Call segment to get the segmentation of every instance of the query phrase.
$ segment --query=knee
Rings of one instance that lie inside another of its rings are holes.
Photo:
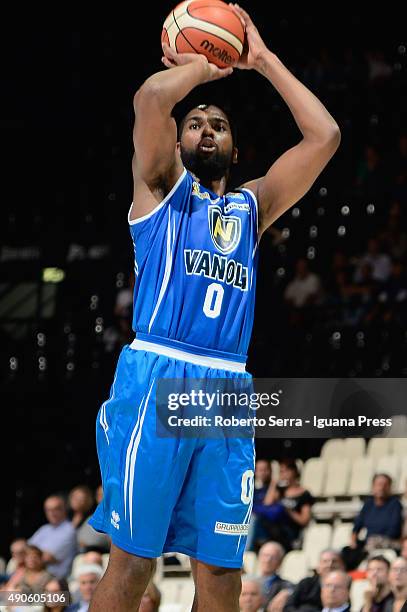
[[[230,568],[211,565],[205,564],[206,569],[211,577],[216,577],[216,584],[220,586],[224,589],[231,593],[232,592],[239,597],[241,590],[241,569],[237,568]]]
[[[139,584],[149,580],[153,576],[156,566],[156,558],[146,558],[133,555],[121,551],[121,552],[110,556],[108,570],[109,573],[114,574],[117,580],[118,580],[123,584]]]

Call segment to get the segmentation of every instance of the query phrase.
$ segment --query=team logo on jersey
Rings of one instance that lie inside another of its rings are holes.
[[[232,252],[237,246],[240,240],[241,234],[241,218],[234,216],[224,216],[220,207],[216,205],[211,205],[208,209],[208,215],[209,227],[212,240],[215,246],[221,253],[226,254]]]
[[[201,199],[203,200],[207,199],[211,199],[209,193],[207,192],[201,192],[199,188],[199,184],[195,181],[193,181],[192,186],[192,195],[196,196]]]

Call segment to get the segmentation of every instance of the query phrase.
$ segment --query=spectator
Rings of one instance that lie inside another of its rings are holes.
[[[22,576],[25,570],[25,558],[27,550],[27,544],[26,539],[20,538],[15,540],[11,543],[10,548],[11,557],[7,563],[6,572],[8,578]]]
[[[407,234],[402,228],[400,220],[397,216],[393,215],[389,216],[385,230],[381,233],[380,240],[384,251],[389,254],[393,258],[402,260],[405,256],[407,252]]]
[[[161,593],[158,588],[153,581],[150,581],[144,594],[139,607],[139,612],[159,612],[159,609],[161,601]]]
[[[359,272],[358,280],[348,284],[343,278],[338,278],[338,289],[344,305],[344,322],[351,325],[357,325],[364,319],[366,320],[370,316],[371,310],[374,305],[374,299],[377,294],[379,284],[373,277],[371,264],[366,262],[361,265]]]
[[[285,554],[283,547],[277,542],[266,542],[260,549],[258,555],[259,574],[262,582],[262,590],[266,608],[276,595],[283,589],[287,590],[291,592],[294,584],[281,578],[277,573]]]
[[[264,500],[264,504],[272,504],[279,500],[285,509],[285,513],[278,522],[279,532],[278,540],[287,551],[300,546],[300,540],[303,528],[306,527],[311,519],[311,507],[314,502],[312,495],[299,484],[300,474],[297,464],[294,460],[283,460],[279,462],[280,466],[279,482],[272,482]]]
[[[385,184],[384,171],[380,153],[376,147],[372,145],[367,145],[364,149],[363,156],[359,162],[354,183],[356,195],[364,199],[382,202],[385,189]]]
[[[244,575],[242,577],[242,588],[239,602],[240,612],[261,612],[263,609],[263,599],[261,582],[255,577]]]
[[[344,564],[339,552],[328,549],[321,552],[318,566],[315,575],[311,577],[306,577],[299,582],[295,587],[292,594],[282,591],[278,596],[281,601],[284,596],[286,597],[286,604],[284,607],[284,612],[314,612],[322,610],[321,593],[321,581],[331,572],[338,570],[344,571]]]
[[[264,504],[264,500],[271,482],[272,474],[271,465],[270,461],[262,460],[257,460],[255,468],[255,486],[253,502],[253,509],[246,546],[246,550],[250,551],[257,550],[260,545],[278,535],[278,526],[275,522],[285,513],[284,508],[279,502],[274,502],[270,504]]]
[[[73,604],[67,608],[67,612],[87,612],[93,594],[96,589],[97,585],[103,574],[103,570],[99,565],[93,564],[81,564],[78,569],[75,575],[79,583],[80,599],[77,603]]]
[[[52,495],[45,500],[44,509],[48,523],[39,528],[28,541],[28,543],[39,547],[43,552],[43,559],[49,571],[58,578],[66,577],[69,573],[77,547],[75,530],[71,523],[67,518],[67,512],[65,500],[61,495]]]
[[[68,500],[71,519],[72,524],[76,530],[78,529],[92,513],[95,505],[95,501],[91,489],[85,485],[78,485],[70,491]]]
[[[86,553],[84,553],[82,560],[84,564],[93,564],[100,565],[103,569],[103,558],[101,553],[96,551],[90,551]]]
[[[387,606],[394,600],[389,581],[389,571],[390,563],[383,555],[378,555],[370,558],[367,565],[366,575],[369,585],[364,594],[364,605],[361,612],[384,612]]]
[[[318,275],[310,271],[308,263],[306,259],[302,258],[296,262],[296,271],[294,279],[288,284],[285,290],[284,295],[285,300],[291,305],[296,308],[302,308],[308,305],[319,302],[321,297],[321,284]]]
[[[401,557],[398,557],[392,562],[389,573],[389,580],[393,596],[393,601],[385,605],[385,612],[399,612],[407,599],[407,560]]]
[[[334,571],[328,573],[321,581],[321,592],[322,612],[348,612],[350,609],[350,592],[351,578],[343,571]]]
[[[45,568],[42,551],[36,546],[32,545],[27,545],[26,550],[23,573],[18,572],[14,573],[8,582],[4,586],[1,590],[10,591],[16,590],[26,594],[40,593],[44,590],[45,584],[53,577]]]
[[[357,284],[363,277],[363,272],[362,274],[363,265],[367,263],[372,267],[372,277],[375,281],[384,282],[388,280],[391,272],[391,260],[388,254],[381,252],[379,241],[375,238],[371,238],[368,242],[366,253],[361,258],[355,271],[354,280]]]
[[[406,319],[407,285],[407,280],[405,276],[402,263],[398,261],[394,261],[392,265],[391,275],[387,282],[383,284],[377,299],[377,305],[371,317],[379,315],[384,323],[388,323],[391,321],[395,321],[403,325]]]
[[[49,595],[59,601],[52,602],[48,602],[43,608],[43,612],[63,612],[67,610],[69,605],[69,595],[70,596],[68,583],[65,579],[61,579],[51,578],[51,580],[45,585],[44,592],[49,594]],[[68,598],[68,600],[66,604],[61,603],[59,595],[62,593]]]
[[[372,495],[365,500],[359,515],[355,518],[350,547],[343,548],[343,554],[348,571],[352,570],[371,552],[376,548],[398,547],[402,524],[402,507],[399,499],[391,494],[392,479],[386,474],[377,474],[373,477],[372,486]],[[362,529],[366,530],[365,539],[359,540],[358,536]]]

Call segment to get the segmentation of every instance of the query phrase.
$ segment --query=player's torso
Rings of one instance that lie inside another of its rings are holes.
[[[136,332],[169,339],[204,349],[209,354],[234,357],[246,355],[252,327],[257,259],[257,210],[253,195],[245,190],[219,197],[195,181],[187,172],[181,177],[172,191],[152,214],[130,223],[135,250],[135,266],[136,274],[133,327]]]

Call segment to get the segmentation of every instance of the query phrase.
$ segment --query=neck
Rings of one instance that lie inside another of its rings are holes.
[[[211,180],[205,180],[202,184],[203,187],[208,187],[211,191],[219,196],[223,196],[226,190],[226,186],[228,178],[227,176],[223,176],[221,179]],[[201,181],[195,174],[191,172],[192,176],[197,180],[197,182],[201,183]]]

